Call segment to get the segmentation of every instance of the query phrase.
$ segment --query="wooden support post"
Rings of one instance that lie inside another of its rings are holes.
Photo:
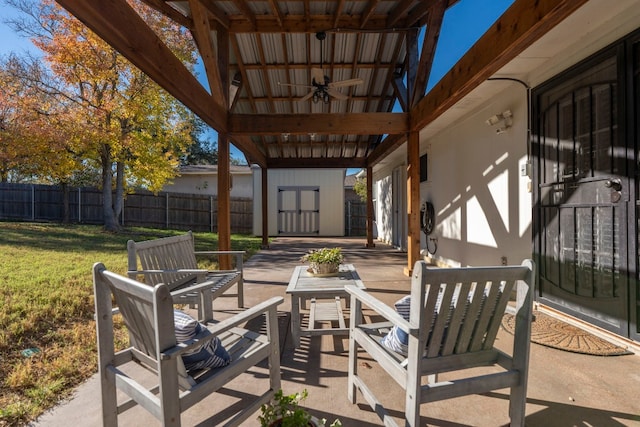
[[[231,250],[230,197],[230,145],[228,137],[225,133],[218,133],[218,247],[219,250]],[[220,256],[219,261],[219,268],[222,270],[228,270],[232,268],[231,263],[231,258],[228,256]]]
[[[418,131],[412,131],[408,133],[407,148],[407,208],[408,218],[407,259],[407,267],[404,274],[411,275],[414,264],[419,259],[420,245],[420,188],[419,184],[420,174],[419,135]]]
[[[373,193],[372,189],[373,183],[373,178],[372,167],[367,167],[366,170],[367,175],[366,176],[367,193],[366,204],[366,226],[367,242],[366,247],[371,248],[375,247],[373,240],[373,217],[374,219]]]
[[[262,213],[262,249],[269,249],[269,229],[268,206],[268,171],[266,167],[262,167],[261,170],[261,175],[262,207],[261,205]]]

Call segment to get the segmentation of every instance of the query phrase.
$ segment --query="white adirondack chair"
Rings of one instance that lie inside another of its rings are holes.
[[[213,319],[212,302],[235,285],[237,289],[238,308],[244,307],[243,278],[243,256],[246,251],[195,251],[194,235],[190,231],[185,234],[138,242],[131,240],[127,242],[128,258],[128,277],[138,280],[142,278],[145,283],[152,285],[163,283],[168,285],[176,304],[187,304],[198,309],[198,318],[205,321]],[[206,270],[198,268],[197,256],[233,256],[235,260],[235,268],[231,270]]]
[[[522,266],[447,268],[430,268],[422,261],[416,262],[412,279],[409,321],[404,319],[396,310],[370,295],[367,291],[348,286],[347,290],[351,295],[351,307],[348,380],[348,399],[355,404],[358,389],[387,426],[398,425],[382,404],[383,396],[377,397],[358,373],[360,347],[376,361],[383,370],[405,390],[405,425],[419,427],[420,423],[420,404],[510,387],[509,414],[512,426],[524,426],[525,411],[535,269],[534,261],[526,260]],[[515,308],[516,322],[513,348],[510,355],[494,348],[494,342],[513,289],[517,291]],[[408,334],[407,356],[391,350],[381,344],[381,339],[394,324]],[[480,374],[471,372],[459,379],[438,382],[436,374],[495,364],[500,369]],[[375,324],[363,323],[365,306],[389,321]],[[422,377],[427,377],[426,385],[422,385]]]
[[[226,425],[238,425],[259,409],[262,404],[268,402],[281,387],[279,343],[276,306],[284,301],[282,297],[275,297],[222,321],[208,327],[212,334],[205,337],[178,344],[175,336],[173,302],[168,286],[164,284],[150,286],[106,270],[104,264],[96,263],[93,270],[97,331],[99,373],[101,388],[103,422],[105,426],[117,426],[119,414],[138,404],[150,412],[166,426],[180,426],[181,413],[262,361],[268,359],[269,379],[265,381],[265,391],[251,402],[241,411],[231,417]],[[211,339],[218,336],[233,359],[229,365],[195,374],[186,371],[181,355]],[[114,342],[113,315],[122,315],[130,337],[130,347],[116,353]],[[262,315],[266,316],[266,334],[257,333],[238,327],[251,319]],[[131,399],[119,402],[116,396],[117,389],[123,392]],[[155,374],[157,380],[147,385],[148,375],[142,368]],[[144,374],[144,386],[135,375],[135,371]],[[112,304],[112,296],[118,307],[114,310]],[[211,407],[212,411],[227,409]],[[124,369],[127,365],[135,369]]]

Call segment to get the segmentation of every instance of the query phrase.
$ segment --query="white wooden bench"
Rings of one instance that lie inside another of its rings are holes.
[[[533,261],[527,259],[522,266],[447,268],[430,268],[422,261],[416,262],[412,279],[408,321],[391,307],[361,289],[350,286],[345,287],[351,295],[350,335],[348,379],[348,399],[355,404],[357,389],[388,427],[398,425],[384,407],[385,393],[374,394],[375,384],[366,384],[364,379],[358,372],[360,358],[373,358],[386,373],[401,386],[405,393],[405,426],[424,426],[420,421],[420,404],[424,403],[505,388],[511,388],[509,411],[511,426],[524,426],[535,267]],[[515,308],[516,322],[513,346],[509,354],[494,348],[494,342],[513,289],[517,291]],[[380,340],[395,325],[408,335],[407,355],[403,355],[383,345]],[[363,307],[368,307],[374,316],[381,316],[389,321],[373,324],[364,322]],[[456,371],[456,379],[438,382],[437,373]],[[495,366],[489,372],[465,371],[478,366]],[[376,385],[384,380],[375,376]]]
[[[167,284],[176,304],[188,304],[193,307],[197,305],[199,321],[213,319],[213,301],[236,284],[237,290],[238,307],[244,307],[243,286],[243,256],[246,251],[195,251],[193,233],[190,231],[182,235],[137,242],[129,240],[127,245],[128,255],[128,277],[152,285],[163,283]],[[208,270],[198,268],[197,256],[233,256],[235,260],[235,270]]]
[[[163,426],[180,426],[182,413],[209,395],[224,388],[227,383],[241,375],[253,375],[252,381],[263,382],[265,391],[244,400],[241,411],[225,417],[224,426],[237,426],[257,411],[261,405],[267,403],[281,387],[279,337],[277,314],[277,306],[284,301],[282,297],[274,297],[231,317],[207,326],[212,335],[201,334],[194,339],[178,344],[175,333],[173,299],[166,284],[150,286],[106,270],[104,264],[96,263],[93,270],[98,351],[98,362],[102,404],[103,426],[117,426],[119,414],[139,404],[160,420]],[[181,355],[217,336],[231,356],[230,364],[215,369],[187,372]],[[130,348],[115,352],[114,319],[115,315],[121,315],[129,332]],[[242,328],[248,321],[259,316],[265,316],[265,331],[259,333]],[[268,377],[250,371],[267,359]],[[230,409],[216,405],[215,401],[208,409],[213,415]],[[127,395],[118,398],[117,391]],[[117,306],[117,311],[113,306],[113,300]],[[149,372],[156,378],[151,380]]]

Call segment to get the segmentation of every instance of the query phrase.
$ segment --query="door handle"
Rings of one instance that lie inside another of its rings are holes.
[[[621,191],[622,187],[621,180],[617,178],[613,178],[615,179],[610,179],[604,182],[605,187],[610,188],[616,191]]]

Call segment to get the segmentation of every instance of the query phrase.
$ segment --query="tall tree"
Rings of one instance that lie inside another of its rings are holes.
[[[186,165],[210,165],[217,164],[218,162],[217,142],[211,140],[206,137],[206,131],[208,127],[197,115],[193,120],[190,137],[191,137],[192,143],[181,160],[181,164]]]
[[[100,169],[103,195],[105,228],[114,231],[119,229],[118,220],[124,196],[130,187],[141,185],[153,191],[159,191],[167,180],[175,175],[179,159],[190,143],[189,135],[193,116],[185,107],[86,27],[51,0],[5,0],[9,4],[23,12],[23,16],[10,22],[15,29],[28,36],[43,53],[42,59],[50,72],[46,73],[38,58],[26,58],[14,64],[13,77],[18,78],[23,86],[49,100],[45,105],[57,109],[57,120],[50,123],[52,134],[42,139],[50,144],[56,139],[54,130],[68,138],[63,150],[73,147],[82,152],[82,164],[88,163]],[[157,12],[136,1],[132,0],[131,5],[152,27],[160,37],[187,66],[193,67],[195,63],[195,45],[187,32]],[[47,116],[48,111],[41,111],[42,116]]]

